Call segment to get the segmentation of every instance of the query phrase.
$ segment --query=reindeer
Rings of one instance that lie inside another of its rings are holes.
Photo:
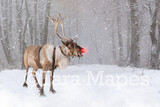
[[[39,90],[39,92],[41,96],[44,95],[44,88],[46,72],[49,70],[51,72],[50,77],[50,92],[54,93],[56,92],[53,88],[52,81],[53,83],[53,75],[56,68],[63,69],[65,69],[69,63],[70,61],[70,57],[75,57],[73,56],[79,57],[79,58],[83,56],[82,53],[84,52],[84,48],[82,48],[76,43],[71,39],[67,37],[64,33],[63,23],[63,19],[60,14],[58,14],[56,19],[53,19],[49,16],[48,16],[50,20],[54,23],[56,35],[61,39],[62,45],[63,46],[54,46],[50,44],[46,44],[43,46],[32,45],[27,47],[24,54],[24,63],[26,70],[25,80],[23,85],[24,87],[28,87],[27,83],[27,79],[28,71],[29,67],[33,67],[33,72],[32,72],[34,80],[35,80],[36,86]],[[36,72],[38,69],[42,69],[42,86],[40,86],[36,77]],[[58,27],[59,23],[61,26],[63,38],[58,33]]]

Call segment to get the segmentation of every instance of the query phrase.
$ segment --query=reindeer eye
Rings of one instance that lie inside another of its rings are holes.
[[[72,45],[71,43],[71,47],[74,47],[73,43]]]

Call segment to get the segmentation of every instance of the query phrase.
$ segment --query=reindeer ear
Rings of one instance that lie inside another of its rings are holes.
[[[70,51],[66,46],[63,51],[64,51],[65,54],[68,54]]]

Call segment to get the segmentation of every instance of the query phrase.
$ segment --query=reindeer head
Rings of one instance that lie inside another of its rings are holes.
[[[48,16],[51,21],[55,24],[55,28],[56,34],[61,40],[63,45],[63,47],[67,48],[68,54],[70,56],[75,57],[73,56],[79,57],[83,56],[82,53],[85,53],[85,49],[81,47],[70,38],[67,37],[64,32],[63,22],[64,18],[63,19],[59,13],[56,19],[52,19],[52,18]],[[61,25],[62,33],[62,34],[64,38],[61,37],[58,33],[58,27],[59,23]]]
[[[66,48],[67,46],[67,48],[69,51],[69,55],[72,56],[80,57],[84,55],[82,55],[83,51],[83,48],[82,48],[76,43],[72,40],[68,41],[62,41],[62,43]]]

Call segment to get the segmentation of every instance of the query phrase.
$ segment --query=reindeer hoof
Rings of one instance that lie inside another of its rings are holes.
[[[27,83],[25,82],[23,85],[23,87],[28,87]]]
[[[44,93],[44,92],[41,88],[39,94],[40,92],[40,96],[45,96]]]
[[[37,88],[41,90],[41,88],[39,84],[37,84]]]
[[[40,96],[45,96],[44,93],[40,93]]]
[[[54,94],[57,92],[53,89],[50,89],[50,92]]]

